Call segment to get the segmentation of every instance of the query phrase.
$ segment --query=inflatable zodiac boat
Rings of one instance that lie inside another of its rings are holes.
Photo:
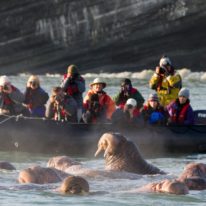
[[[0,116],[0,151],[15,151],[35,153],[43,153],[75,155],[79,155],[87,157],[93,155],[96,149],[98,141],[101,135],[106,132],[119,132],[132,141],[137,145],[142,153],[146,155],[159,155],[163,156],[169,154],[196,153],[206,153],[206,110],[195,111],[196,119],[195,125],[189,126],[151,126],[125,125],[120,127],[111,123],[99,124],[90,124],[61,122],[39,118],[30,118],[22,116]]]

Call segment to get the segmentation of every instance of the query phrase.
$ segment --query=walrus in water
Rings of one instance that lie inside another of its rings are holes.
[[[142,187],[137,189],[136,191],[139,192],[158,192],[174,194],[179,195],[184,195],[189,193],[188,187],[184,183],[177,180],[169,180],[168,179],[164,180],[160,181],[162,182],[150,183]]]
[[[47,167],[52,167],[65,172],[69,169],[67,168],[71,168],[72,166],[79,167],[81,168],[82,166],[80,162],[78,162],[67,156],[55,156],[57,157],[53,157],[49,159],[47,163]]]
[[[16,170],[16,169],[12,164],[8,162],[3,161],[1,162],[0,163],[0,169],[9,170]]]
[[[66,178],[65,178],[62,183],[59,189],[60,192],[68,194],[82,194],[89,193],[89,185],[87,181],[83,178],[78,176],[70,176]]]
[[[84,167],[81,163],[74,160],[71,157],[67,156],[55,156],[57,157],[53,157],[48,160],[47,167],[54,168],[58,170],[60,170],[67,173],[71,175],[87,177],[87,178],[92,177],[98,177],[102,176],[110,178],[120,178],[137,179],[141,177],[138,174],[119,171],[100,170],[91,168]]]
[[[183,172],[179,177],[178,180],[183,182],[187,185],[189,189],[194,190],[202,190],[206,189],[206,164],[200,163],[189,163],[185,168]]]
[[[144,160],[135,144],[132,142],[127,140],[125,137],[118,133],[106,133],[101,136],[101,137],[98,143],[98,148],[95,154],[95,158],[100,152],[104,151],[104,156],[106,165],[106,169],[116,171],[125,171],[133,173],[142,174],[164,174],[166,173],[162,171],[156,167],[148,163]]]
[[[19,183],[30,183],[41,184],[54,183],[62,181],[62,179],[63,179],[69,175],[65,173],[54,168],[45,168],[38,166],[33,166],[35,167],[28,168],[21,171],[20,171],[18,179]]]

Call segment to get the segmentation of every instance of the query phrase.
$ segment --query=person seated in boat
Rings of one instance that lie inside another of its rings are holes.
[[[127,100],[131,98],[136,100],[137,104],[136,108],[137,107],[139,110],[143,105],[144,101],[145,101],[142,95],[137,89],[133,87],[130,79],[126,78],[121,81],[121,89],[119,93],[113,98],[115,102],[116,106],[123,108]]]
[[[47,102],[49,98],[49,96],[47,92],[40,86],[40,82],[38,77],[34,75],[31,75],[28,80],[27,82],[25,94],[24,106],[29,110],[30,116],[35,117],[44,117],[46,108],[45,105]]]
[[[75,100],[74,100],[72,96],[66,94],[61,87],[54,87],[52,90],[52,94],[49,100],[49,103],[46,109],[46,117],[50,119],[53,119],[57,121],[62,121],[77,122],[77,104]]]
[[[78,108],[77,113],[78,122],[80,121],[82,113],[83,105],[83,93],[85,90],[85,81],[83,77],[80,74],[76,65],[70,65],[67,70],[67,74],[64,74],[61,86],[62,87],[64,92],[73,97],[77,103]]]
[[[98,95],[98,99],[100,108],[102,109],[102,114],[100,115],[104,116],[105,115],[107,120],[111,120],[112,113],[115,111],[115,104],[114,102],[108,94],[103,90],[106,86],[106,83],[102,80],[99,78],[95,78],[93,82],[90,85],[90,89],[87,93],[84,99],[84,108],[86,112],[89,108],[89,105],[91,105],[91,96],[95,94]]]
[[[126,103],[123,108],[120,107],[116,109],[114,113],[112,115],[112,123],[116,125],[134,124],[135,124],[139,123],[140,119],[139,118],[139,114],[140,114],[138,109],[137,108],[137,101],[135,99],[131,98],[129,98],[126,102]]]
[[[156,91],[159,97],[160,102],[164,107],[174,100],[178,97],[178,93],[182,86],[182,79],[179,73],[177,73],[169,57],[165,56],[164,56],[160,59],[159,66],[156,67],[155,72],[151,78],[149,82],[149,84],[150,88]]]
[[[141,115],[143,118],[145,123],[148,123],[154,125],[161,125],[165,124],[166,120],[166,113],[163,106],[160,104],[158,96],[156,93],[152,93],[154,94],[150,94],[147,102],[141,109]]]
[[[169,104],[166,108],[168,113],[169,118],[168,119],[168,125],[174,124],[175,125],[193,125],[194,123],[194,113],[192,108],[190,104],[190,100],[189,98],[190,92],[189,94],[189,89],[185,88],[183,88],[179,91],[178,96],[178,98],[174,101]]]
[[[13,115],[17,115],[22,113],[24,109],[23,105],[22,104],[24,100],[24,96],[22,92],[16,87],[12,84],[11,83],[8,77],[4,75],[0,77],[0,114]]]
[[[106,106],[101,106],[99,102],[99,98],[98,94],[92,94],[88,102],[88,106],[85,112],[83,112],[82,117],[83,122],[86,123],[96,123],[105,122],[107,121],[106,114]]]

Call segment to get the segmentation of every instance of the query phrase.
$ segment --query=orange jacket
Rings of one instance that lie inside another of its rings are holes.
[[[103,107],[107,106],[106,107],[106,115],[107,119],[111,119],[111,117],[113,113],[115,110],[115,105],[114,101],[110,98],[110,96],[106,94],[107,93],[103,91],[100,95],[99,93],[99,104]],[[91,88],[87,93],[84,99],[83,104],[84,108],[87,109],[88,109],[88,103],[92,94],[94,94],[94,92]]]

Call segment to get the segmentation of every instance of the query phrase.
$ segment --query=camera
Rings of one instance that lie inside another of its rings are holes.
[[[100,102],[94,101],[93,104],[93,108],[94,110],[99,109],[100,104],[98,103]]]
[[[129,104],[130,105],[126,105],[127,110],[128,109],[132,109],[133,107],[133,106]]]
[[[54,97],[55,101],[60,102],[62,101],[62,99],[60,95],[57,95]]]
[[[165,69],[164,69],[160,67],[159,73],[161,74],[165,74]]]
[[[70,85],[71,84],[75,84],[75,78],[74,77],[70,77],[69,80]]]
[[[5,90],[9,90],[9,87],[6,85],[4,85],[3,89]]]

